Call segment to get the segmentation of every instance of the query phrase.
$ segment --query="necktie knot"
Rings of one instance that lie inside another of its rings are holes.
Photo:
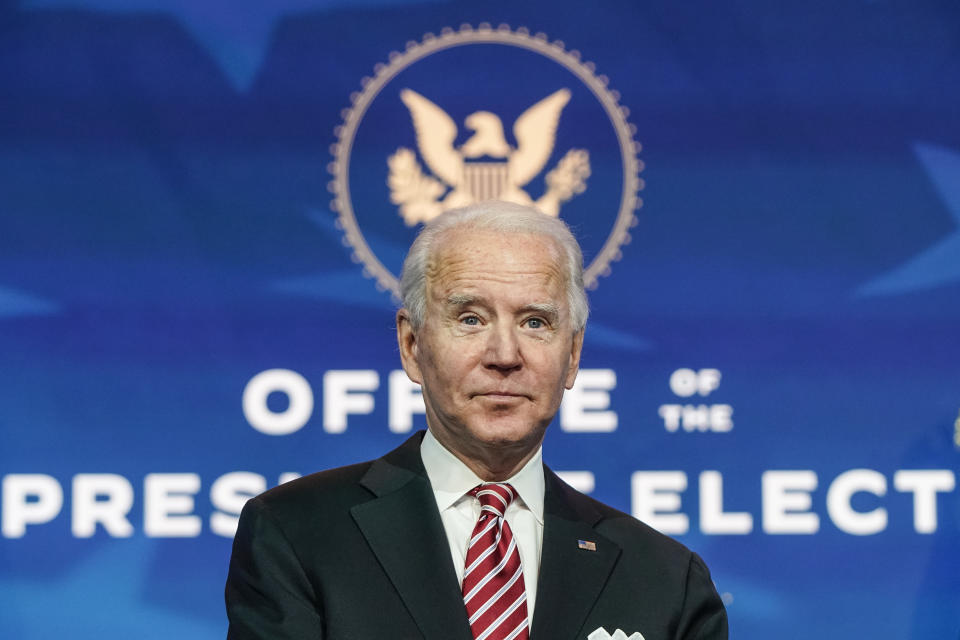
[[[481,505],[481,514],[490,514],[502,519],[507,508],[512,502],[517,494],[511,485],[504,483],[484,483],[471,490],[470,494],[477,498]]]

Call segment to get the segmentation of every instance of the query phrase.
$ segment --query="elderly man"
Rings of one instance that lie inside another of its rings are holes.
[[[404,265],[401,284],[403,307],[396,315],[400,355],[407,375],[422,386],[428,428],[379,460],[310,475],[280,486],[246,503],[236,535],[226,591],[230,638],[285,638],[487,640],[526,639],[549,640],[620,637],[651,639],[727,639],[727,617],[703,561],[694,553],[629,516],[573,491],[541,462],[541,446],[546,429],[577,373],[587,314],[580,249],[564,223],[529,208],[501,203],[483,203],[445,214],[428,224],[413,244]]]

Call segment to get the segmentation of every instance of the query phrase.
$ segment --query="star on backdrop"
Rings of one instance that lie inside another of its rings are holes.
[[[393,300],[390,294],[378,290],[372,282],[363,276],[362,268],[357,265],[351,268],[332,271],[328,269],[314,274],[283,278],[267,284],[269,289],[278,292],[302,297],[330,300],[382,309],[394,309]],[[348,256],[352,255],[352,250],[344,240],[342,232],[335,217],[328,213],[311,209],[307,214],[308,219],[324,234],[327,245],[334,243]],[[368,241],[375,241],[381,255],[386,255],[396,262],[401,262],[406,248],[368,233]]]
[[[137,538],[128,540],[112,540],[111,544],[76,564],[58,579],[21,580],[6,578],[0,579],[0,593],[16,595],[0,613],[0,628],[18,630],[21,638],[63,637],[98,637],[152,639],[216,637],[223,634],[223,627],[154,606],[139,597],[148,576],[148,566],[152,559],[153,543]],[[91,606],[91,603],[109,603],[109,606]]]
[[[276,23],[284,15],[311,12],[323,12],[341,8],[403,4],[403,0],[129,0],[23,0],[22,8],[30,10],[55,9],[83,9],[108,13],[140,13],[169,14],[176,18],[199,44],[208,51],[239,93],[249,90],[265,58]]]
[[[0,318],[39,315],[51,315],[60,312],[59,304],[19,291],[0,286]]]
[[[857,291],[858,296],[873,296],[892,295],[927,289],[960,282],[960,153],[935,145],[915,143],[914,150],[932,181],[942,200],[955,222],[955,228],[952,233],[899,266],[861,286]]]
[[[649,351],[655,348],[654,342],[629,332],[625,331],[594,321],[588,321],[586,339],[590,344],[609,348],[635,352]]]

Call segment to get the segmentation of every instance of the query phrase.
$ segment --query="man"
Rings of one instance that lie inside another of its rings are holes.
[[[447,213],[428,224],[415,241],[405,262],[401,282],[402,307],[396,317],[400,355],[407,375],[422,386],[428,428],[379,460],[315,474],[280,486],[248,502],[241,515],[226,588],[230,638],[442,639],[469,640],[605,638],[622,629],[626,637],[649,639],[727,639],[726,613],[701,559],[687,549],[629,516],[574,491],[541,463],[541,445],[545,431],[577,373],[587,314],[580,249],[564,223],[524,206],[484,203]]]

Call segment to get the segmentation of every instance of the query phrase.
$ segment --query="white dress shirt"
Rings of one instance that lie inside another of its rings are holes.
[[[480,500],[468,495],[469,491],[484,481],[476,476],[468,467],[436,440],[428,429],[420,448],[422,460],[431,484],[446,534],[457,577],[462,585],[468,543],[480,514]],[[516,540],[523,568],[523,575],[527,597],[527,610],[531,628],[533,617],[542,546],[544,498],[545,484],[542,463],[542,449],[538,448],[534,455],[520,471],[506,481],[513,487],[518,495],[506,510],[505,517]]]

